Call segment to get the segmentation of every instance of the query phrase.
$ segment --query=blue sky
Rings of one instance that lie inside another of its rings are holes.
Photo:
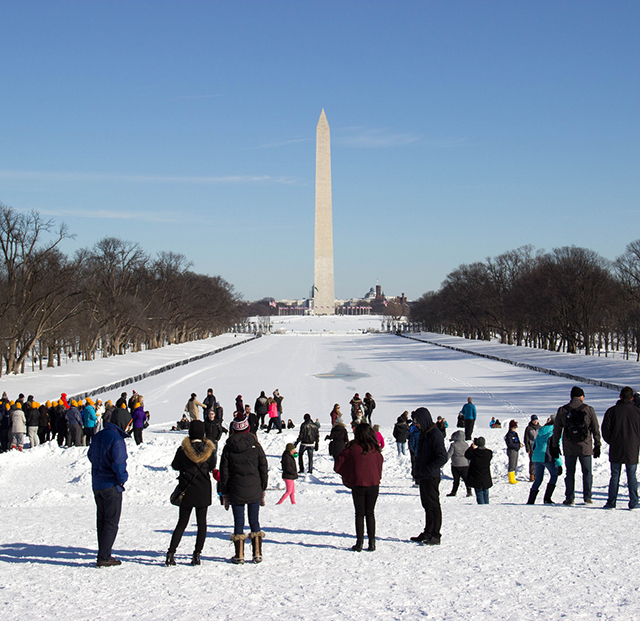
[[[171,250],[185,254],[198,272],[223,276],[246,299],[304,297],[312,286],[315,159],[315,127],[323,107],[331,128],[336,297],[362,296],[378,280],[387,294],[414,298],[437,287],[455,267],[528,244],[544,249],[573,244],[588,247],[613,260],[640,231],[640,63],[640,2],[377,2],[373,1],[97,2],[0,1],[0,201],[21,210],[35,209],[67,224],[76,237],[64,246],[69,253],[112,235],[138,242],[148,251]]]

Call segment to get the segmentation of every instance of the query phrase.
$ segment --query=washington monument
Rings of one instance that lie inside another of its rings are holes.
[[[313,304],[313,315],[335,315],[332,219],[331,168],[330,143],[330,130],[325,113],[323,108],[318,122],[316,136],[316,182],[315,205],[315,238]]]

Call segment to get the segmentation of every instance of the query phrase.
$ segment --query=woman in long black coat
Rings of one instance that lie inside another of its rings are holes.
[[[234,533],[230,536],[235,546],[235,554],[231,561],[237,564],[244,564],[244,544],[246,537],[244,530],[245,506],[246,504],[250,528],[250,537],[252,541],[254,563],[262,561],[262,540],[264,536],[259,523],[259,509],[264,503],[264,495],[268,482],[268,465],[264,451],[255,436],[249,432],[249,421],[244,415],[235,419],[231,426],[232,435],[228,438],[222,453],[220,467],[220,488],[226,508],[232,507],[234,520]]]
[[[190,517],[193,508],[195,508],[197,524],[197,535],[191,565],[200,565],[200,556],[206,538],[207,524],[207,510],[212,502],[212,489],[210,472],[214,470],[216,465],[215,446],[210,440],[204,438],[204,422],[197,420],[190,422],[189,435],[177,450],[172,464],[172,468],[179,471],[179,486],[186,491],[182,502],[179,508],[179,519],[172,536],[165,563],[167,566],[176,564],[174,556]]]
[[[346,447],[349,441],[348,432],[341,418],[337,418],[335,423],[332,428],[330,434],[326,436],[325,440],[330,440],[329,449],[329,454],[334,458],[334,463],[338,456]]]

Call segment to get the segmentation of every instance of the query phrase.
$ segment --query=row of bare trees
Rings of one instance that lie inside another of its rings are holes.
[[[164,251],[152,258],[136,243],[109,237],[99,241],[94,247],[80,250],[72,257],[67,257],[59,248],[62,241],[70,236],[65,225],[56,226],[36,212],[24,213],[0,203],[0,355],[4,364],[0,364],[0,372],[14,373],[23,371],[26,359],[50,366],[60,362],[62,353],[71,353],[85,359],[95,358],[97,352],[104,356],[124,353],[128,349],[156,348],[168,344],[203,338],[223,332],[236,321],[239,315],[239,302],[232,286],[221,278],[197,274],[189,270],[191,265],[183,255]]]
[[[574,246],[558,248],[548,252],[536,251],[530,246],[525,246],[482,262],[459,266],[446,277],[439,291],[425,293],[414,305],[411,312],[411,320],[423,322],[430,331],[486,340],[497,336],[504,342],[573,353],[584,351],[585,355],[622,349],[627,355],[633,351],[640,360],[640,239],[627,245],[625,253],[612,262],[591,250]]]

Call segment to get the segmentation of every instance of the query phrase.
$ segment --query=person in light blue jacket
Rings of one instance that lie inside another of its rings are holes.
[[[532,460],[535,470],[535,479],[530,491],[529,498],[527,504],[534,504],[540,487],[543,481],[545,468],[549,471],[550,479],[545,491],[544,500],[544,504],[554,504],[551,497],[555,488],[558,477],[562,472],[562,461],[560,457],[553,459],[549,451],[549,441],[553,433],[555,418],[555,414],[549,417],[545,425],[541,427],[533,444]]]
[[[81,413],[83,421],[85,444],[89,446],[95,433],[97,422],[97,416],[92,400],[88,399]]]

